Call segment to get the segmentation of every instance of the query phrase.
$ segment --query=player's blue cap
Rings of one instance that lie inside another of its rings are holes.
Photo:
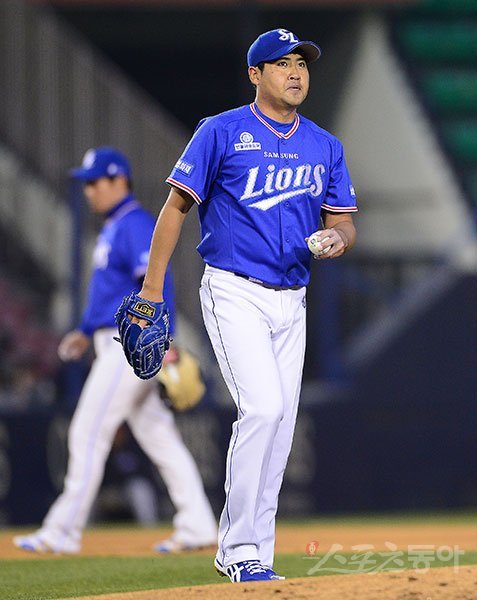
[[[313,42],[309,41],[301,41],[290,31],[283,29],[276,29],[261,34],[253,43],[249,48],[247,56],[248,66],[257,66],[259,63],[273,61],[298,49],[302,51],[305,59],[307,63],[313,62],[319,58],[321,54],[321,50],[319,46]]]
[[[103,177],[113,177],[122,175],[129,178],[131,174],[131,168],[128,160],[124,154],[112,147],[105,146],[89,149],[84,155],[81,167],[75,168],[70,171],[70,175],[75,178],[85,181],[93,181]]]

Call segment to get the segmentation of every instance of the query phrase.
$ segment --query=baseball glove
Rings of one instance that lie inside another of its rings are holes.
[[[170,345],[169,330],[169,316],[165,302],[157,303],[143,299],[134,292],[124,298],[114,317],[119,331],[119,340],[122,345],[126,358],[137,376],[142,379],[149,379],[155,376],[161,368],[164,356]],[[148,324],[142,329],[138,324],[130,322],[129,315],[134,315],[139,318],[146,320]]]
[[[183,412],[193,408],[200,402],[206,390],[201,374],[198,360],[186,350],[182,350],[171,349],[170,353],[176,350],[176,358],[168,361],[166,356],[163,367],[157,375],[157,378],[163,388],[164,394],[168,403],[172,409],[178,412]]]

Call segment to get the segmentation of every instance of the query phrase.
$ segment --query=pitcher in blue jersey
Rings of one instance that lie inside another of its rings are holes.
[[[14,544],[20,548],[36,552],[75,553],[80,551],[83,530],[103,476],[104,466],[118,427],[126,421],[140,445],[160,472],[176,510],[173,535],[156,546],[158,552],[177,552],[216,544],[216,523],[195,462],[185,446],[175,423],[173,415],[160,396],[156,380],[143,381],[137,378],[123,355],[121,347],[112,337],[117,334],[114,316],[118,304],[132,288],[139,289],[147,264],[154,223],[152,216],[144,210],[131,192],[131,171],[128,159],[115,148],[101,147],[86,152],[81,168],[72,170],[72,176],[83,182],[85,195],[93,211],[105,216],[105,222],[99,234],[93,256],[93,266],[87,302],[79,328],[65,335],[59,346],[60,357],[64,360],[80,359],[93,341],[96,357],[84,386],[70,427],[68,439],[69,461],[64,490],[48,512],[40,529],[31,535],[14,537]],[[172,331],[174,327],[174,305],[171,275],[166,271],[164,291],[170,313]]]
[[[309,79],[308,65],[321,55],[316,43],[300,41],[295,34],[282,28],[263,33],[248,50],[248,75],[257,92],[254,103],[202,120],[167,180],[172,189],[160,214],[153,239],[148,267],[140,296],[157,302],[163,299],[166,268],[178,240],[184,218],[195,202],[198,206],[202,235],[198,250],[206,264],[200,294],[204,322],[223,375],[239,413],[232,432],[226,466],[225,504],[220,520],[216,569],[234,582],[279,579],[273,570],[276,514],[279,492],[292,442],[300,393],[305,347],[305,290],[309,281],[311,256],[306,240],[320,228],[320,217],[325,224],[314,240],[317,259],[334,260],[354,245],[356,234],[351,214],[358,208],[341,143],[332,135],[296,112],[308,93]]]

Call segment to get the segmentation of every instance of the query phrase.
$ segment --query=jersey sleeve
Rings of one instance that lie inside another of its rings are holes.
[[[138,281],[145,275],[148,263],[150,246],[154,227],[153,217],[145,213],[132,214],[130,219],[125,219],[122,235],[124,238],[124,243],[121,248],[122,255],[128,266],[132,279]]]
[[[95,328],[90,319],[89,310],[85,309],[82,314],[80,322],[76,328],[90,338],[94,334]]]
[[[322,206],[324,210],[335,213],[355,212],[358,210],[355,191],[351,179],[346,163],[342,144],[335,138],[333,150],[333,161],[331,166],[329,183]]]
[[[176,163],[170,175],[165,181],[171,185],[183,190],[190,194],[198,205],[207,199],[211,185],[215,178],[222,158],[225,146],[223,132],[219,131],[217,119],[209,118],[201,121],[197,127],[195,132],[178,161]]]

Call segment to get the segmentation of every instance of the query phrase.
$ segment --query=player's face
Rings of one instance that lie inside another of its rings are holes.
[[[93,212],[104,214],[113,208],[119,201],[123,199],[127,192],[127,186],[123,177],[116,177],[112,179],[104,177],[94,180],[85,182],[84,187],[84,193]]]
[[[309,73],[306,61],[301,55],[292,53],[270,63],[265,63],[263,72],[253,66],[249,71],[250,79],[257,89],[257,101],[276,110],[297,108],[305,99],[308,93],[309,85]]]

